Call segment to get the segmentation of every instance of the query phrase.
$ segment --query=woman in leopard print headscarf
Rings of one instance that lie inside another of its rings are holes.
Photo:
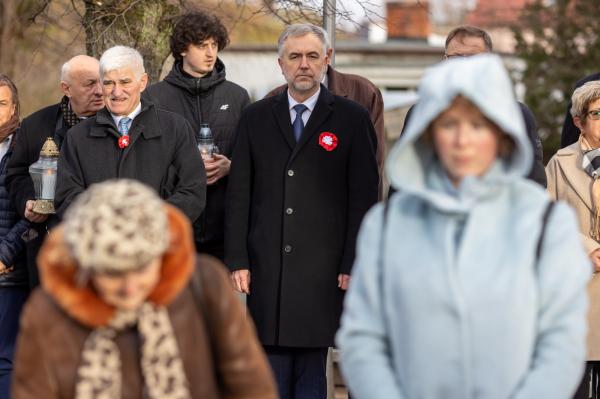
[[[40,253],[39,260],[43,291],[36,292],[25,308],[17,351],[13,398],[74,398],[79,399],[148,398],[152,399],[217,398],[272,398],[276,396],[272,377],[251,325],[230,286],[225,273],[215,259],[202,257],[196,262],[189,222],[179,211],[161,201],[151,189],[130,179],[97,184],[80,196],[68,211],[61,226],[53,230]]]

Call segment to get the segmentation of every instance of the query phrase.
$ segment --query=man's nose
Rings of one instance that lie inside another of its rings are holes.
[[[301,68],[305,69],[309,68],[308,59],[306,56],[302,56],[301,59],[300,69]]]
[[[103,92],[101,83],[99,81],[98,83],[94,85],[93,92],[94,95],[98,96],[102,96]]]

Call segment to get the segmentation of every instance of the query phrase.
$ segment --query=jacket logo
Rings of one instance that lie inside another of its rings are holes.
[[[228,109],[229,108],[229,104],[224,104],[222,105],[221,105],[219,109],[223,111]]]
[[[325,149],[327,151],[332,151],[337,147],[338,143],[338,139],[336,135],[330,132],[322,132],[319,137],[319,145]]]

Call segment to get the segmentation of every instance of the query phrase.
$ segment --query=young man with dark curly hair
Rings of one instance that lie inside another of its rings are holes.
[[[231,156],[235,139],[237,122],[242,111],[250,102],[249,95],[245,89],[227,80],[225,66],[218,56],[218,52],[224,49],[229,42],[227,30],[216,16],[202,12],[193,12],[181,16],[176,23],[170,41],[171,51],[175,61],[172,69],[165,79],[149,87],[146,92],[150,100],[160,107],[179,114],[186,118],[196,133],[202,124],[209,124],[219,153],[204,161],[207,177],[207,201],[204,213],[194,222],[194,232],[196,245],[199,252],[208,253],[223,260],[224,254],[223,241],[224,207]]]

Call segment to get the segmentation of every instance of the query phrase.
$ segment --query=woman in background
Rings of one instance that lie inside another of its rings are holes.
[[[598,274],[600,270],[600,179],[600,109],[600,81],[589,82],[575,90],[572,96],[572,106],[570,112],[574,123],[580,131],[579,140],[573,144],[558,151],[549,162],[546,168],[548,183],[547,189],[552,199],[566,201],[574,208],[579,222],[581,239],[594,267],[594,274],[588,288],[590,300],[590,310],[588,314],[589,328],[586,372],[575,397],[577,399],[588,399],[591,391],[593,399],[600,398],[600,278]]]
[[[19,101],[17,87],[7,76],[0,74],[0,398],[9,398],[11,373],[13,366],[13,354],[18,328],[18,323],[22,307],[28,295],[28,279],[22,234],[28,229],[28,222],[20,218],[10,199],[5,185],[6,169],[7,164],[12,154],[12,148],[19,125]]]

